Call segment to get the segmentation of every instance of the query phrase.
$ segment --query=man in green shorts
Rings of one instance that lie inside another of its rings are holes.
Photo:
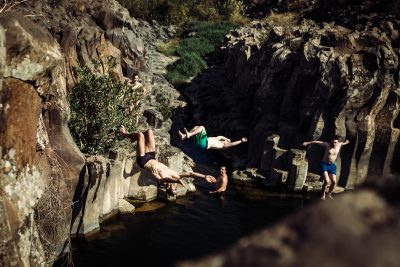
[[[184,128],[184,133],[178,130],[181,140],[189,139],[190,137],[194,137],[194,141],[196,146],[201,149],[225,149],[231,147],[236,146],[242,143],[247,142],[247,138],[244,137],[237,141],[231,142],[231,140],[223,136],[212,137],[208,137],[206,130],[204,126],[196,126],[188,132],[186,128]]]

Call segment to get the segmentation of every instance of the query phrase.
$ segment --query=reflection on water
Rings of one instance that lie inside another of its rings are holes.
[[[286,215],[300,209],[305,205],[314,201],[310,196],[266,192],[263,188],[236,187],[231,184],[225,194],[221,196],[207,194],[210,189],[207,185],[202,184],[197,187],[198,191],[189,194],[175,202],[167,203],[156,201],[138,204],[135,215],[118,216],[102,225],[101,232],[91,237],[87,240],[74,240],[74,266],[134,266],[140,264],[146,266],[172,266],[181,260],[194,259],[223,249],[245,235],[272,224]]]

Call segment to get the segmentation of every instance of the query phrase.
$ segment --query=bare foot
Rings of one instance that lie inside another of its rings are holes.
[[[187,139],[188,138],[190,137],[190,134],[186,128],[184,128],[184,131]]]
[[[186,135],[182,133],[178,130],[178,134],[179,134],[181,140],[184,140],[186,136]]]
[[[244,142],[242,143],[247,142],[247,138],[243,137],[242,139],[241,137],[241,141]]]
[[[328,197],[331,199],[333,199],[333,196],[330,194],[328,194]]]
[[[321,195],[321,200],[325,200],[325,195],[323,195],[322,197]]]

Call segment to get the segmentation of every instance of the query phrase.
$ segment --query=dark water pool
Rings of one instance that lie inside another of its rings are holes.
[[[202,256],[222,250],[242,237],[276,222],[280,219],[314,201],[317,197],[292,194],[287,194],[280,192],[268,192],[262,188],[254,188],[244,187],[230,183],[227,191],[222,197],[208,194],[209,189],[208,185],[198,184],[198,191],[190,193],[174,202],[170,203],[156,201],[136,205],[137,209],[135,215],[125,216],[118,216],[108,221],[102,225],[101,232],[91,237],[87,240],[73,240],[73,249],[74,266],[174,266],[178,261],[196,259]]]

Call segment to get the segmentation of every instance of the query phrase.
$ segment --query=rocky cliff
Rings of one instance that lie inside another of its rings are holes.
[[[238,166],[256,167],[268,172],[268,138],[274,135],[279,135],[279,147],[283,149],[301,148],[299,144],[310,139],[327,141],[336,134],[350,141],[350,145],[344,147],[338,160],[339,174],[339,184],[348,188],[363,184],[367,177],[379,177],[399,174],[400,147],[399,136],[399,99],[398,30],[400,26],[398,21],[381,21],[379,28],[366,26],[362,31],[351,29],[331,23],[318,23],[305,19],[277,26],[268,22],[254,22],[251,26],[239,29],[227,36],[228,43],[224,50],[224,62],[205,72],[186,89],[184,93],[192,102],[195,116],[216,132],[235,138],[246,135],[250,138],[247,150],[243,148],[236,160]],[[318,174],[318,163],[322,156],[322,151],[317,147],[312,147],[307,153],[310,171]]]
[[[60,253],[69,249],[69,235],[86,235],[98,230],[101,221],[117,212],[128,212],[133,209],[121,199],[128,196],[144,200],[154,199],[157,194],[155,182],[134,166],[128,156],[122,152],[108,157],[89,157],[81,153],[72,139],[68,127],[70,113],[67,95],[78,80],[73,69],[79,65],[91,66],[92,60],[112,55],[118,62],[114,75],[116,79],[125,79],[138,72],[150,92],[149,97],[145,99],[145,117],[140,119],[145,125],[148,121],[156,132],[159,149],[164,161],[176,165],[180,168],[185,167],[182,153],[169,147],[169,129],[172,123],[156,109],[158,95],[164,95],[171,105],[179,105],[178,92],[163,79],[162,75],[169,60],[156,51],[155,45],[173,36],[176,28],[159,26],[155,21],[151,24],[131,18],[128,12],[115,1],[28,1],[15,6],[11,12],[0,13],[0,226],[0,266],[50,266]]]
[[[119,64],[114,76],[122,80],[138,71],[151,93],[145,101],[145,120],[155,129],[162,160],[179,169],[187,160],[178,149],[168,148],[171,121],[162,117],[155,107],[157,95],[167,96],[172,106],[179,106],[178,92],[169,85],[162,76],[169,59],[156,52],[155,44],[174,36],[175,28],[134,19],[115,1],[76,1],[27,1],[16,7],[13,13],[0,13],[0,263],[5,266],[49,266],[60,252],[68,248],[69,234],[84,235],[98,230],[100,221],[117,212],[126,211],[123,197],[130,196],[144,200],[154,199],[157,188],[150,178],[135,167],[132,161],[122,153],[105,158],[100,156],[88,157],[82,154],[73,142],[67,125],[70,115],[67,95],[77,81],[73,69],[80,64],[90,65],[92,59],[113,55]],[[399,126],[398,46],[399,40],[397,21],[384,20],[361,29],[339,26],[332,23],[318,23],[306,19],[293,26],[271,27],[269,23],[259,22],[231,33],[224,51],[224,64],[211,68],[193,81],[192,85],[184,90],[194,106],[194,115],[214,133],[223,134],[233,138],[249,135],[249,144],[232,150],[237,152],[236,166],[257,167],[266,172],[269,166],[265,155],[269,155],[268,138],[278,135],[280,151],[298,147],[304,139],[326,139],[335,133],[347,138],[352,142],[341,154],[340,183],[349,188],[361,184],[369,177],[397,175],[400,171],[398,163],[400,159]],[[385,203],[378,200],[372,204],[373,212],[363,206],[354,208],[367,215],[355,218],[356,222],[369,219],[364,228],[366,232],[387,222],[397,222],[384,212]],[[315,170],[322,151],[311,149],[307,154],[311,170]],[[292,244],[296,244],[300,231],[295,233]],[[360,197],[374,200],[374,194]],[[282,235],[283,243],[293,240]],[[295,222],[306,220],[299,214]],[[274,256],[277,250],[267,249]],[[343,200],[346,205],[352,201]]]

